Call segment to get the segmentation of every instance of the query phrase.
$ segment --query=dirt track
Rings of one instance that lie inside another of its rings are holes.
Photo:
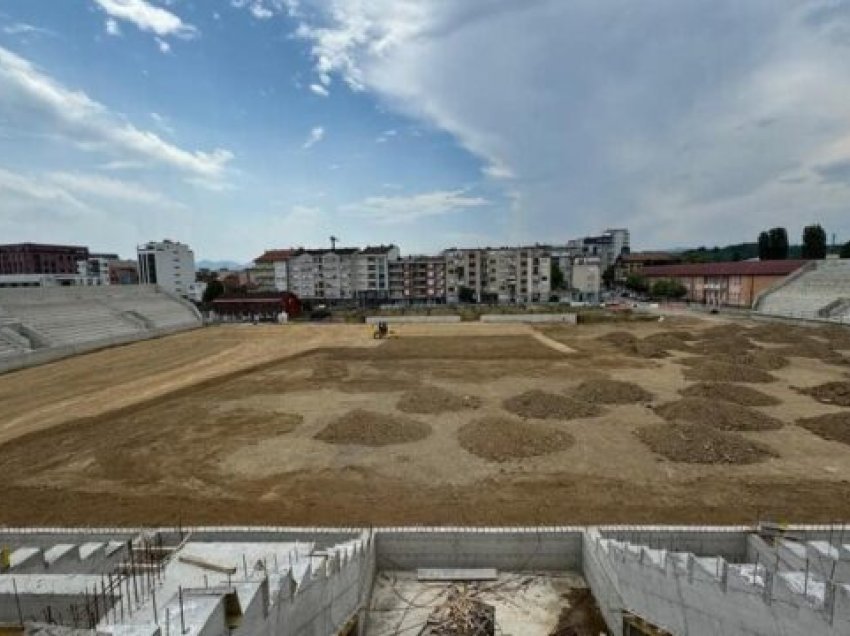
[[[720,465],[674,462],[653,453],[634,432],[644,426],[665,424],[654,407],[681,399],[695,352],[723,346],[737,326],[705,330],[718,324],[681,319],[663,323],[542,328],[543,338],[524,325],[469,325],[399,326],[400,338],[377,344],[363,325],[214,328],[103,351],[0,377],[0,470],[5,478],[0,524],[270,523],[327,525],[405,523],[515,524],[605,522],[728,523],[764,518],[831,521],[850,518],[850,446],[818,436],[794,423],[796,419],[843,411],[838,406],[819,403],[798,389],[846,379],[847,366],[838,363],[850,345],[818,334],[811,357],[794,356],[757,389],[779,403],[754,409],[784,422],[780,429],[740,433],[777,453],[758,464]],[[523,459],[495,462],[468,452],[457,441],[463,425],[483,417],[509,417],[503,401],[531,390],[573,396],[578,385],[589,379],[610,379],[637,384],[655,397],[650,404],[605,404],[598,415],[569,420],[544,420],[574,440],[573,445]],[[476,402],[477,408],[408,415],[430,426],[433,432],[417,441],[379,446],[328,443],[316,437],[329,423],[357,409],[399,418],[399,397],[421,387],[436,387]],[[599,338],[612,332],[630,332],[642,345],[624,347]],[[790,345],[770,331],[771,342],[752,339],[751,346],[765,351]]]

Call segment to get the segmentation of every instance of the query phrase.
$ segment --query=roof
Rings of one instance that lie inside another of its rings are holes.
[[[655,278],[674,277],[727,276],[787,276],[807,263],[807,260],[768,260],[766,261],[745,261],[683,264],[655,266],[643,268],[641,272],[643,276]]]
[[[395,245],[389,244],[391,245],[367,246],[362,250],[362,253],[367,255],[378,254],[385,254],[396,247]]]
[[[680,258],[668,252],[661,252],[645,251],[643,252],[634,252],[621,255],[620,260],[624,262],[641,262],[664,261],[679,261]]]
[[[271,250],[267,250],[259,257],[253,261],[258,263],[261,262],[265,263],[270,262],[279,262],[288,260],[295,252],[291,249],[275,249]]]

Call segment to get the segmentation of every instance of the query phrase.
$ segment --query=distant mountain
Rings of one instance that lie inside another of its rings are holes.
[[[240,270],[246,267],[244,264],[241,264],[234,261],[222,260],[218,261],[210,260],[202,260],[196,262],[196,269],[207,269],[216,271],[221,269],[236,270]]]

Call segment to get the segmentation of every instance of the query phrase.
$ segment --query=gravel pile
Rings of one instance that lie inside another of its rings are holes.
[[[569,420],[596,416],[602,414],[603,410],[595,404],[565,396],[537,390],[532,390],[504,400],[503,405],[504,409],[516,415],[526,418]]]
[[[850,382],[835,381],[808,388],[798,389],[798,391],[811,397],[820,402],[845,407],[850,407]]]
[[[799,339],[792,344],[776,349],[776,353],[783,356],[791,356],[816,359],[831,364],[848,364],[848,359],[824,342],[810,337],[805,337]]]
[[[659,424],[641,428],[636,433],[637,437],[652,451],[674,462],[702,464],[750,464],[763,461],[779,455],[766,446],[750,440],[739,434],[720,431],[714,428],[692,423],[679,422],[671,424]]]
[[[643,343],[653,345],[666,351],[681,351],[690,352],[694,349],[685,341],[693,338],[685,332],[683,338],[683,332],[661,332],[645,337],[642,341]]]
[[[469,452],[481,458],[496,462],[503,462],[544,455],[567,449],[574,444],[574,438],[568,433],[550,425],[505,418],[483,418],[468,423],[459,428],[458,437],[460,445]]]
[[[798,419],[796,424],[827,440],[839,442],[845,444],[850,445],[850,412],[842,412],[838,413],[833,413],[820,416]]]
[[[596,340],[620,347],[631,345],[638,341],[638,339],[633,333],[625,331],[615,331],[597,337]]]
[[[630,404],[651,402],[654,398],[653,394],[633,383],[608,379],[588,380],[578,385],[575,390],[575,395],[578,399],[599,404]]]
[[[745,406],[760,407],[777,405],[781,403],[779,399],[747,386],[728,383],[703,383],[692,384],[679,392],[683,397],[696,398],[702,398],[710,400],[719,400]]]
[[[665,419],[672,422],[688,422],[727,431],[755,431],[774,430],[782,427],[783,423],[779,420],[747,407],[729,402],[693,397],[687,397],[680,400],[661,405],[656,409],[656,413]]]
[[[431,414],[458,411],[464,409],[476,409],[480,407],[482,401],[478,396],[470,395],[458,395],[444,389],[432,385],[404,392],[397,403],[398,410],[408,413]]]
[[[318,440],[334,444],[349,444],[375,447],[419,441],[429,436],[433,430],[428,424],[407,418],[401,418],[381,413],[358,409],[349,412],[333,421],[314,437]]]

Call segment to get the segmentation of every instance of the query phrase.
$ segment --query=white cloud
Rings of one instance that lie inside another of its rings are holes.
[[[108,35],[115,36],[121,36],[122,34],[120,27],[117,21],[112,18],[108,18],[105,22],[105,29]]]
[[[87,174],[76,172],[54,172],[46,175],[46,181],[51,184],[82,196],[87,196],[114,201],[127,202],[171,208],[184,207],[147,186],[94,174]]]
[[[379,223],[407,223],[427,217],[441,216],[487,205],[491,202],[481,197],[470,196],[463,190],[446,191],[442,190],[406,196],[379,196],[369,197],[360,202],[344,205],[342,210],[355,216],[366,218]]]
[[[49,183],[29,175],[13,172],[0,167],[0,191],[4,196],[0,198],[3,202],[3,209],[10,212],[10,205],[18,209],[26,207],[49,205],[61,211],[64,206],[76,212],[86,212],[90,210],[89,206],[60,186]]]
[[[376,143],[383,143],[387,142],[391,138],[397,136],[397,131],[393,129],[389,129],[384,131],[375,139]]]
[[[263,20],[269,19],[277,14],[284,14],[292,17],[299,15],[300,4],[298,0],[231,0],[231,6],[240,9],[247,8],[255,18]]]
[[[250,10],[253,16],[258,19],[265,20],[270,18],[274,15],[273,11],[272,11],[260,3],[256,2],[251,5]]]
[[[130,22],[143,31],[152,33],[159,37],[174,36],[188,39],[196,36],[198,32],[194,26],[183,22],[179,16],[161,7],[156,6],[145,0],[93,0],[109,17],[108,19],[120,20]]]
[[[710,5],[659,0],[634,3],[579,0],[574,2],[487,0],[448,3],[442,0],[329,0],[303,19],[295,34],[309,43],[317,81],[325,87],[337,76],[353,90],[370,90],[390,109],[448,133],[481,162],[482,175],[504,191],[504,217],[493,221],[513,230],[504,239],[522,241],[596,231],[609,224],[631,223],[642,228],[635,245],[752,239],[764,209],[796,235],[802,210],[835,224],[829,229],[850,236],[850,188],[838,187],[850,147],[836,151],[830,143],[850,136],[850,16],[846,3],[818,0],[804,5],[794,0],[720,0]],[[775,186],[791,173],[809,175],[809,180]],[[734,222],[710,223],[708,213]]]
[[[309,87],[312,92],[318,95],[325,97],[329,96],[329,92],[326,87],[320,84],[314,83]]]
[[[117,160],[141,159],[207,178],[219,178],[234,155],[227,150],[217,149],[210,152],[185,150],[165,141],[153,132],[139,129],[84,93],[66,88],[37,69],[26,60],[0,46],[0,113],[5,113],[7,120],[26,122],[29,127],[37,126],[54,134],[63,136],[84,149],[115,155]]]
[[[309,149],[324,138],[325,134],[325,129],[321,126],[317,126],[312,128],[308,137],[302,146],[305,149]]]
[[[9,35],[55,35],[55,33],[51,30],[26,23],[14,23],[3,27],[3,32]]]
[[[161,53],[166,54],[170,52],[171,48],[170,44],[166,41],[162,39],[157,37],[155,40]]]

